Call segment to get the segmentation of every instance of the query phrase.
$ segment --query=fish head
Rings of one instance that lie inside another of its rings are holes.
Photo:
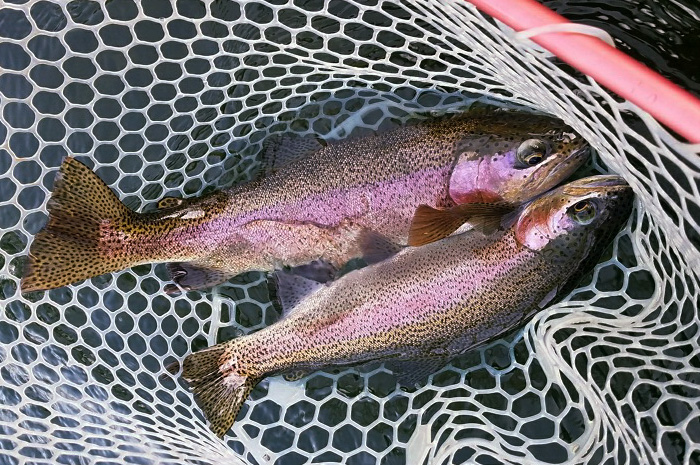
[[[627,222],[633,207],[634,195],[630,186],[620,176],[593,176],[571,182],[553,190],[530,202],[521,209],[514,225],[516,240],[521,244],[537,252],[559,275],[559,283],[540,304],[541,308],[553,300],[567,295],[574,289],[581,277],[590,271],[621,228]]]
[[[516,238],[519,243],[535,251],[540,251],[552,262],[563,262],[573,270],[577,270],[579,276],[589,270],[597,261],[599,257],[628,219],[633,207],[634,194],[630,186],[620,176],[606,175],[588,177],[571,182],[553,190],[532,201],[522,208],[514,225]]]
[[[450,179],[449,192],[451,198],[456,204],[473,203],[498,203],[521,204],[551,189],[569,177],[590,158],[590,150],[586,141],[559,120],[539,115],[512,115],[512,124],[501,126],[485,125],[484,130],[491,133],[478,135],[472,134],[457,143],[458,158]],[[510,120],[509,115],[501,115],[503,119]]]

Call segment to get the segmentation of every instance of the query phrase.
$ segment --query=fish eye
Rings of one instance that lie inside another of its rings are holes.
[[[592,201],[588,200],[582,200],[573,205],[570,210],[570,214],[574,220],[581,224],[588,224],[595,218],[596,214],[596,206]]]
[[[547,155],[547,146],[542,140],[536,139],[528,139],[519,146],[516,153],[518,160],[526,166],[534,166],[540,163]]]

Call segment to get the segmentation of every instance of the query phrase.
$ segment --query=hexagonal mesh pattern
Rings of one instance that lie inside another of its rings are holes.
[[[700,459],[700,383],[698,250],[700,165],[692,147],[678,142],[647,116],[586,79],[568,74],[527,44],[518,43],[464,2],[430,1],[273,0],[254,2],[179,0],[109,1],[13,1],[0,4],[0,293],[0,463],[137,464],[298,463],[396,464],[407,463],[698,463]],[[22,263],[32,237],[45,222],[47,201],[57,168],[68,153],[94,168],[131,209],[148,210],[165,194],[192,196],[251,178],[262,141],[272,132],[317,133],[329,139],[389,127],[418,114],[462,108],[475,99],[495,98],[554,114],[569,123],[598,149],[600,164],[627,178],[640,199],[635,216],[593,274],[565,301],[545,311],[515,334],[456,360],[418,389],[404,391],[382,365],[319,373],[292,384],[273,377],[257,387],[231,433],[221,442],[210,433],[186,386],[164,374],[164,365],[194,350],[270,324],[277,318],[262,275],[251,272],[209,292],[170,297],[160,292],[167,279],[163,266],[141,266],[56,290],[23,296],[18,291]]]

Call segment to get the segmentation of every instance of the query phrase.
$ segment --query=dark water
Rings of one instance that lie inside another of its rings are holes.
[[[696,0],[612,0],[607,2],[584,0],[544,0],[540,2],[574,22],[586,24],[603,29],[612,36],[618,48],[697,96],[700,96],[700,3]]]

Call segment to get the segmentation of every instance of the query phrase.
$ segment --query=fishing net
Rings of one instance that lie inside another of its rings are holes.
[[[43,1],[0,2],[0,323],[0,464],[311,463],[381,464],[464,463],[700,463],[700,351],[698,347],[700,164],[695,147],[678,142],[647,115],[570,70],[461,1],[410,1],[274,0],[251,2],[179,0]],[[566,300],[540,313],[521,330],[458,359],[435,374],[421,388],[403,389],[381,364],[317,373],[293,384],[274,377],[257,386],[238,421],[223,441],[213,436],[187,388],[162,367],[194,350],[262,328],[278,319],[262,273],[244,274],[210,292],[168,296],[161,291],[168,278],[163,265],[140,266],[47,292],[19,294],[21,270],[31,239],[46,221],[46,205],[58,166],[69,153],[92,167],[132,209],[148,212],[163,195],[192,196],[254,177],[263,139],[276,132],[315,133],[331,140],[390,127],[411,118],[464,108],[475,101],[496,100],[556,115],[577,129],[598,151],[595,169],[620,173],[634,188],[639,199],[633,217],[593,272]]]

